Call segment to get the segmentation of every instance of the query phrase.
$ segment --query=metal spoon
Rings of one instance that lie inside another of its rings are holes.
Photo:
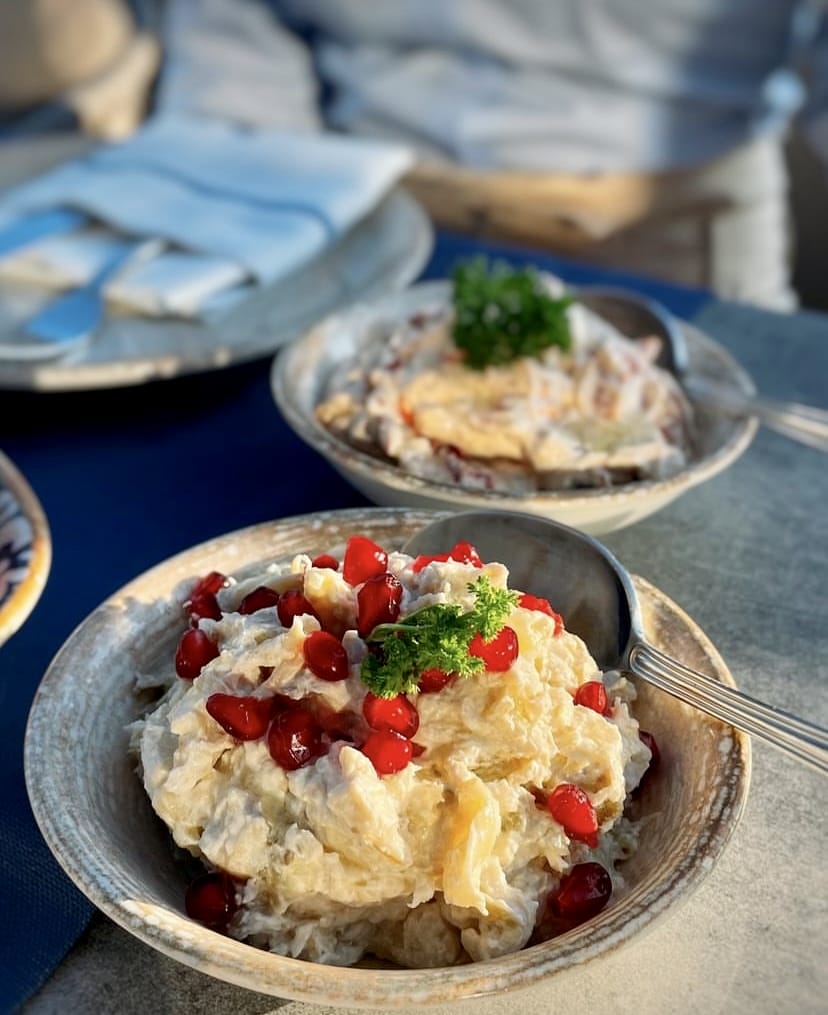
[[[511,586],[547,598],[564,618],[567,629],[581,637],[601,669],[625,669],[702,711],[763,740],[820,771],[828,774],[828,730],[757,700],[675,660],[648,643],[643,632],[640,607],[630,574],[598,540],[562,524],[519,512],[473,511],[439,517],[416,533],[402,548],[410,555],[444,553],[462,539],[475,545],[484,559],[500,561],[509,568]]]
[[[575,290],[574,297],[587,308],[612,323],[624,334],[633,339],[657,334],[662,340],[662,353],[658,363],[677,377],[690,397],[695,401],[732,416],[755,416],[767,427],[818,450],[828,451],[828,411],[799,403],[780,401],[757,395],[752,396],[733,387],[719,384],[714,380],[689,373],[684,335],[675,317],[660,303],[629,290],[599,286],[585,286]]]
[[[155,257],[165,246],[165,242],[157,238],[143,238],[128,243],[110,259],[89,282],[57,297],[46,304],[37,314],[22,325],[21,332],[35,341],[20,349],[20,358],[32,358],[58,353],[64,353],[91,339],[99,328],[105,315],[105,287],[121,274]]]

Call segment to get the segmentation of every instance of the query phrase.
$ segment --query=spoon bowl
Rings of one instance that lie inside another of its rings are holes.
[[[828,451],[828,411],[821,408],[749,394],[742,390],[694,374],[689,370],[687,349],[684,334],[676,319],[664,305],[630,290],[601,286],[584,286],[575,293],[576,299],[585,307],[614,325],[626,336],[633,339],[656,335],[662,340],[661,350],[656,362],[676,377],[692,400],[724,414],[737,417],[756,416],[766,427],[818,450]]]
[[[511,586],[544,597],[563,616],[567,629],[582,638],[600,668],[626,670],[745,733],[757,736],[800,761],[828,774],[828,731],[749,696],[687,666],[654,647],[645,637],[637,593],[630,574],[598,540],[563,524],[518,512],[471,511],[440,517],[424,527],[406,542],[402,549],[411,555],[443,553],[459,541],[472,542],[484,560],[496,560],[508,566]]]

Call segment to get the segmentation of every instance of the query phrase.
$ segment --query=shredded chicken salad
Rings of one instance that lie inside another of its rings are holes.
[[[545,600],[509,587],[506,567],[481,560],[473,546],[459,543],[443,555],[415,558],[385,549],[357,534],[339,557],[299,555],[242,583],[215,571],[192,584],[183,600],[181,638],[163,681],[166,691],[150,712],[131,727],[131,747],[146,793],[177,846],[203,861],[204,871],[187,890],[186,910],[194,918],[237,939],[280,954],[343,966],[372,955],[410,968],[449,965],[500,956],[587,919],[604,906],[621,877],[615,865],[635,849],[638,832],[623,810],[652,760],[652,743],[633,717],[634,689],[619,673],[602,674],[584,643]]]

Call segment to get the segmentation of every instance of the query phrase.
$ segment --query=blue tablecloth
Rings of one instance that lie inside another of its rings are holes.
[[[44,594],[24,626],[0,650],[0,886],[0,1010],[14,1011],[49,975],[87,924],[93,908],[62,872],[40,836],[29,808],[24,781],[22,753],[26,718],[35,690],[53,655],[77,624],[95,607],[127,581],[171,555],[207,539],[261,521],[318,510],[358,506],[368,502],[295,436],[276,411],[269,392],[269,359],[229,369],[126,389],[48,394],[0,391],[0,447],[20,468],[40,498],[51,527],[54,562]],[[626,284],[659,298],[681,317],[692,318],[708,300],[706,293],[639,279],[620,272],[604,272],[562,260],[442,234],[422,277],[443,277],[456,259],[483,250],[518,263],[532,261],[575,283],[600,281]],[[280,478],[286,470],[303,481],[283,484]]]

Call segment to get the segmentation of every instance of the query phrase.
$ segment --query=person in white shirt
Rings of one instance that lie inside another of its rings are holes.
[[[420,155],[409,183],[442,225],[528,240],[580,258],[710,288],[720,295],[782,309],[796,305],[790,281],[792,237],[783,142],[794,120],[800,122],[828,164],[828,45],[822,0],[555,0],[382,0],[169,0],[165,23],[166,66],[157,97],[160,107],[226,117],[258,127],[329,128],[406,142]]]
[[[822,0],[341,0],[155,0],[163,61],[154,96],[153,116],[167,111],[222,118],[254,128],[326,129],[402,141],[419,156],[407,182],[441,225],[530,243],[584,260],[711,289],[721,296],[786,310],[797,303],[791,284],[792,242],[784,141],[796,123],[828,166],[828,32]]]

